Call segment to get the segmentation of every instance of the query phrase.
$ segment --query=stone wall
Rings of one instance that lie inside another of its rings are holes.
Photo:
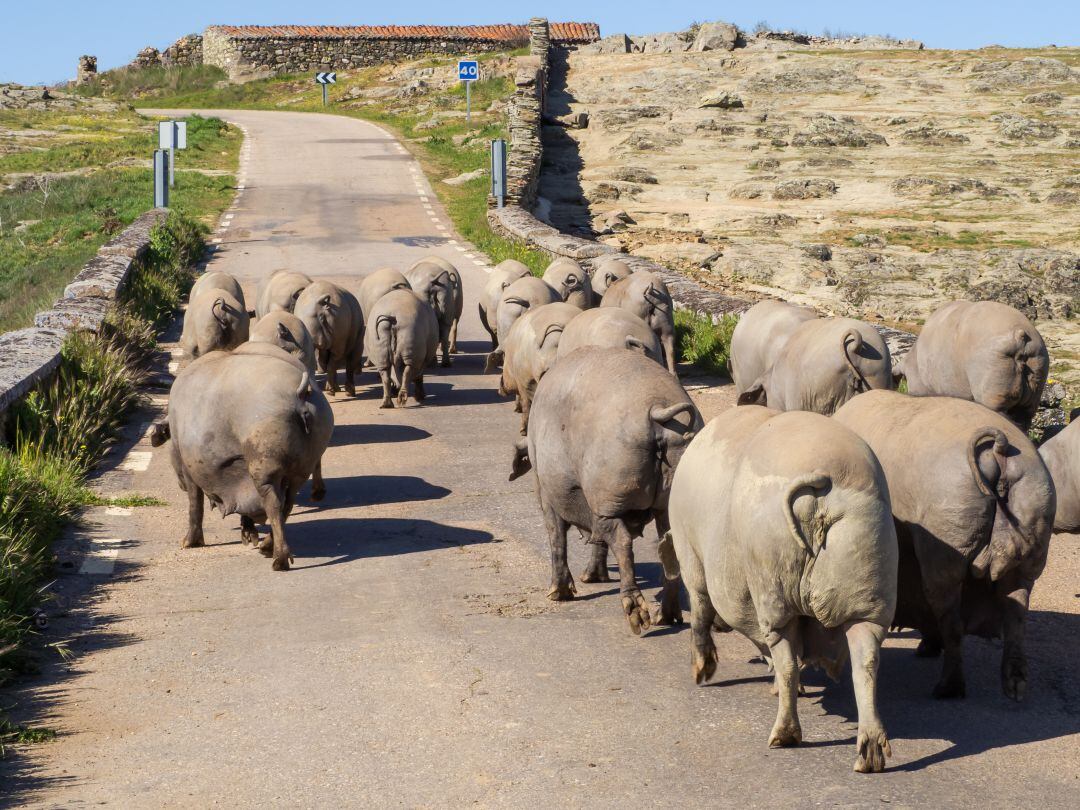
[[[204,38],[203,57],[206,63],[218,66],[227,71],[232,79],[247,75],[297,73],[323,70],[342,71],[387,63],[405,61],[431,55],[468,54],[503,51],[526,44],[464,39],[405,39],[354,37],[291,37],[235,38],[208,28]]]
[[[76,77],[76,85],[83,85],[97,77],[97,57],[90,55],[84,55],[79,57]]]
[[[49,377],[59,365],[61,348],[67,333],[77,330],[98,331],[107,311],[123,290],[134,267],[143,259],[149,248],[151,229],[167,215],[168,210],[156,209],[142,215],[118,235],[100,248],[96,256],[87,263],[50,310],[36,314],[34,326],[0,335],[0,423],[9,407],[23,397],[39,382]]]
[[[386,63],[405,61],[432,55],[473,54],[511,50],[543,40],[542,50],[546,52],[547,42],[578,43],[592,42],[599,38],[599,27],[592,23],[556,23],[549,26],[547,21],[537,18],[525,25],[442,26],[210,26],[203,34],[203,61],[227,71],[231,78],[327,70],[342,71]],[[534,29],[537,25],[543,28],[542,34]]]

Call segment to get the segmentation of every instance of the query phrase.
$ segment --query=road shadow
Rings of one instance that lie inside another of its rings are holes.
[[[493,388],[466,388],[457,386],[452,383],[431,381],[425,376],[425,387],[429,398],[425,400],[425,404],[449,406],[485,405],[503,403],[510,400],[499,395],[497,390]]]
[[[895,770],[920,771],[937,764],[978,755],[990,750],[1067,737],[1080,733],[1080,681],[1076,677],[1078,652],[1070,641],[1080,635],[1080,615],[1047,611],[1031,611],[1027,627],[1029,677],[1027,694],[1023,703],[1015,703],[1002,694],[999,677],[1001,643],[966,636],[964,640],[964,668],[968,697],[957,700],[936,700],[930,695],[940,673],[941,659],[916,658],[911,647],[883,645],[879,675],[879,710],[898,756],[903,757],[903,740],[948,740],[952,745],[939,752],[896,765]],[[838,685],[831,682],[819,671],[805,671],[803,681],[808,685],[824,684],[819,701],[823,710],[857,723],[857,713],[848,668]]]
[[[398,236],[391,239],[392,242],[405,245],[411,247],[434,247],[444,245],[448,243],[450,237],[436,236]]]
[[[117,629],[126,617],[99,609],[108,599],[108,590],[98,586],[134,580],[140,576],[140,565],[118,559],[111,577],[78,575],[78,565],[64,565],[65,561],[77,562],[80,530],[73,526],[56,542],[57,566],[55,579],[46,587],[41,616],[48,620],[17,654],[4,660],[4,666],[26,674],[17,676],[0,691],[0,719],[6,715],[13,723],[32,729],[50,730],[54,722],[53,708],[71,702],[74,694],[71,683],[84,673],[82,662],[87,653],[137,644],[141,637]],[[51,776],[38,772],[33,763],[34,744],[14,744],[5,740],[6,752],[0,759],[0,808],[19,807],[45,798],[50,792],[78,784],[79,779],[67,775]]]
[[[495,538],[489,532],[468,528],[457,527],[419,519],[383,518],[358,519],[325,518],[306,522],[289,539],[296,561],[293,570],[300,571],[351,562],[363,559],[446,549],[493,542]],[[318,562],[306,562],[311,558],[331,558]]]
[[[415,476],[374,475],[369,476],[358,476],[326,478],[327,495],[321,502],[310,504],[318,511],[420,501],[440,500],[451,494],[451,490],[429,483],[423,479]]]
[[[355,424],[351,425],[335,425],[329,446],[345,446],[357,444],[397,443],[424,440],[432,435],[428,431],[408,425],[380,424]]]

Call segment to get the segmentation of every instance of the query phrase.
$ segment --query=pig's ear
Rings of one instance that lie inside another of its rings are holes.
[[[284,340],[290,338],[291,334],[287,328],[284,323],[278,323],[278,334],[280,338]]]
[[[324,308],[329,306],[331,301],[331,294],[326,294],[318,300],[319,306]]]

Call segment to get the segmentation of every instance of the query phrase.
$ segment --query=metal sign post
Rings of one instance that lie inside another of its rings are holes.
[[[175,120],[159,122],[159,149],[168,151],[169,187],[175,186],[174,167],[174,159],[177,136],[177,129]]]
[[[153,159],[153,203],[155,208],[166,208],[169,204],[169,187],[168,178],[170,167],[169,152],[164,149],[154,150]]]
[[[336,72],[317,72],[314,80],[321,86],[323,106],[327,106],[328,98],[327,85],[336,83]]]
[[[471,83],[478,80],[479,72],[478,61],[474,60],[461,60],[458,64],[458,75],[459,81],[465,82],[466,90],[466,122],[467,126],[471,125]]]
[[[506,190],[506,141],[502,139],[491,140],[491,194],[496,199],[498,208],[503,208],[505,204]]]

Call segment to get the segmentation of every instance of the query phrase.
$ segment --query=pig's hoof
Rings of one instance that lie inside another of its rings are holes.
[[[399,407],[406,407],[408,396],[407,392],[403,389],[399,394],[397,398],[397,402]]]
[[[857,759],[854,766],[855,771],[861,773],[873,773],[882,772],[885,767],[885,759],[892,756],[891,747],[884,729],[879,727],[868,731],[859,731],[857,739]]]
[[[932,693],[933,697],[937,699],[957,699],[966,697],[966,687],[964,678],[962,672],[958,669],[954,672],[944,676],[935,686]]]
[[[345,390],[349,397],[356,397],[356,391],[354,386],[347,386]]]
[[[272,570],[277,571],[288,571],[290,567],[290,556],[285,556],[283,557],[274,559],[272,565]]]
[[[772,748],[796,746],[802,743],[801,728],[797,720],[782,722],[778,720],[771,731],[769,741],[769,747]]]
[[[651,615],[647,604],[640,591],[633,591],[622,596],[622,605],[632,631],[636,635],[640,635],[642,631],[647,631],[651,626]]]
[[[449,357],[444,357],[442,361],[440,362],[440,366],[444,368],[449,368],[452,364]]]
[[[181,542],[181,548],[190,548],[203,547],[205,544],[203,533],[200,531],[196,532],[188,533]]]
[[[717,662],[717,655],[715,647],[710,645],[708,648],[702,649],[695,647],[692,654],[692,669],[694,680],[697,685],[702,685],[709,681],[715,673]]]
[[[392,409],[395,407],[392,398],[385,398],[380,406],[380,409]]]
[[[251,530],[243,529],[241,533],[241,538],[242,542],[245,546],[248,545],[256,546],[259,542],[259,533],[255,530]]]
[[[1027,674],[1027,667],[1026,662],[1023,658],[1013,657],[1002,660],[1002,686],[1004,694],[1009,698],[1018,702],[1023,700],[1026,692]]]
[[[590,565],[581,575],[582,581],[588,583],[598,583],[611,582],[612,578],[608,572],[606,566],[595,566]]]
[[[316,502],[321,501],[325,498],[326,492],[325,485],[320,487],[313,487],[311,491],[311,499]]]
[[[942,653],[942,646],[937,642],[923,637],[920,641],[915,652],[915,657],[926,658],[936,658]]]
[[[573,599],[576,594],[576,588],[572,578],[565,582],[558,582],[553,585],[547,594],[547,598],[553,601],[564,601]]]
[[[272,556],[273,552],[273,537],[269,535],[261,541],[257,547],[259,552],[268,557]]]

